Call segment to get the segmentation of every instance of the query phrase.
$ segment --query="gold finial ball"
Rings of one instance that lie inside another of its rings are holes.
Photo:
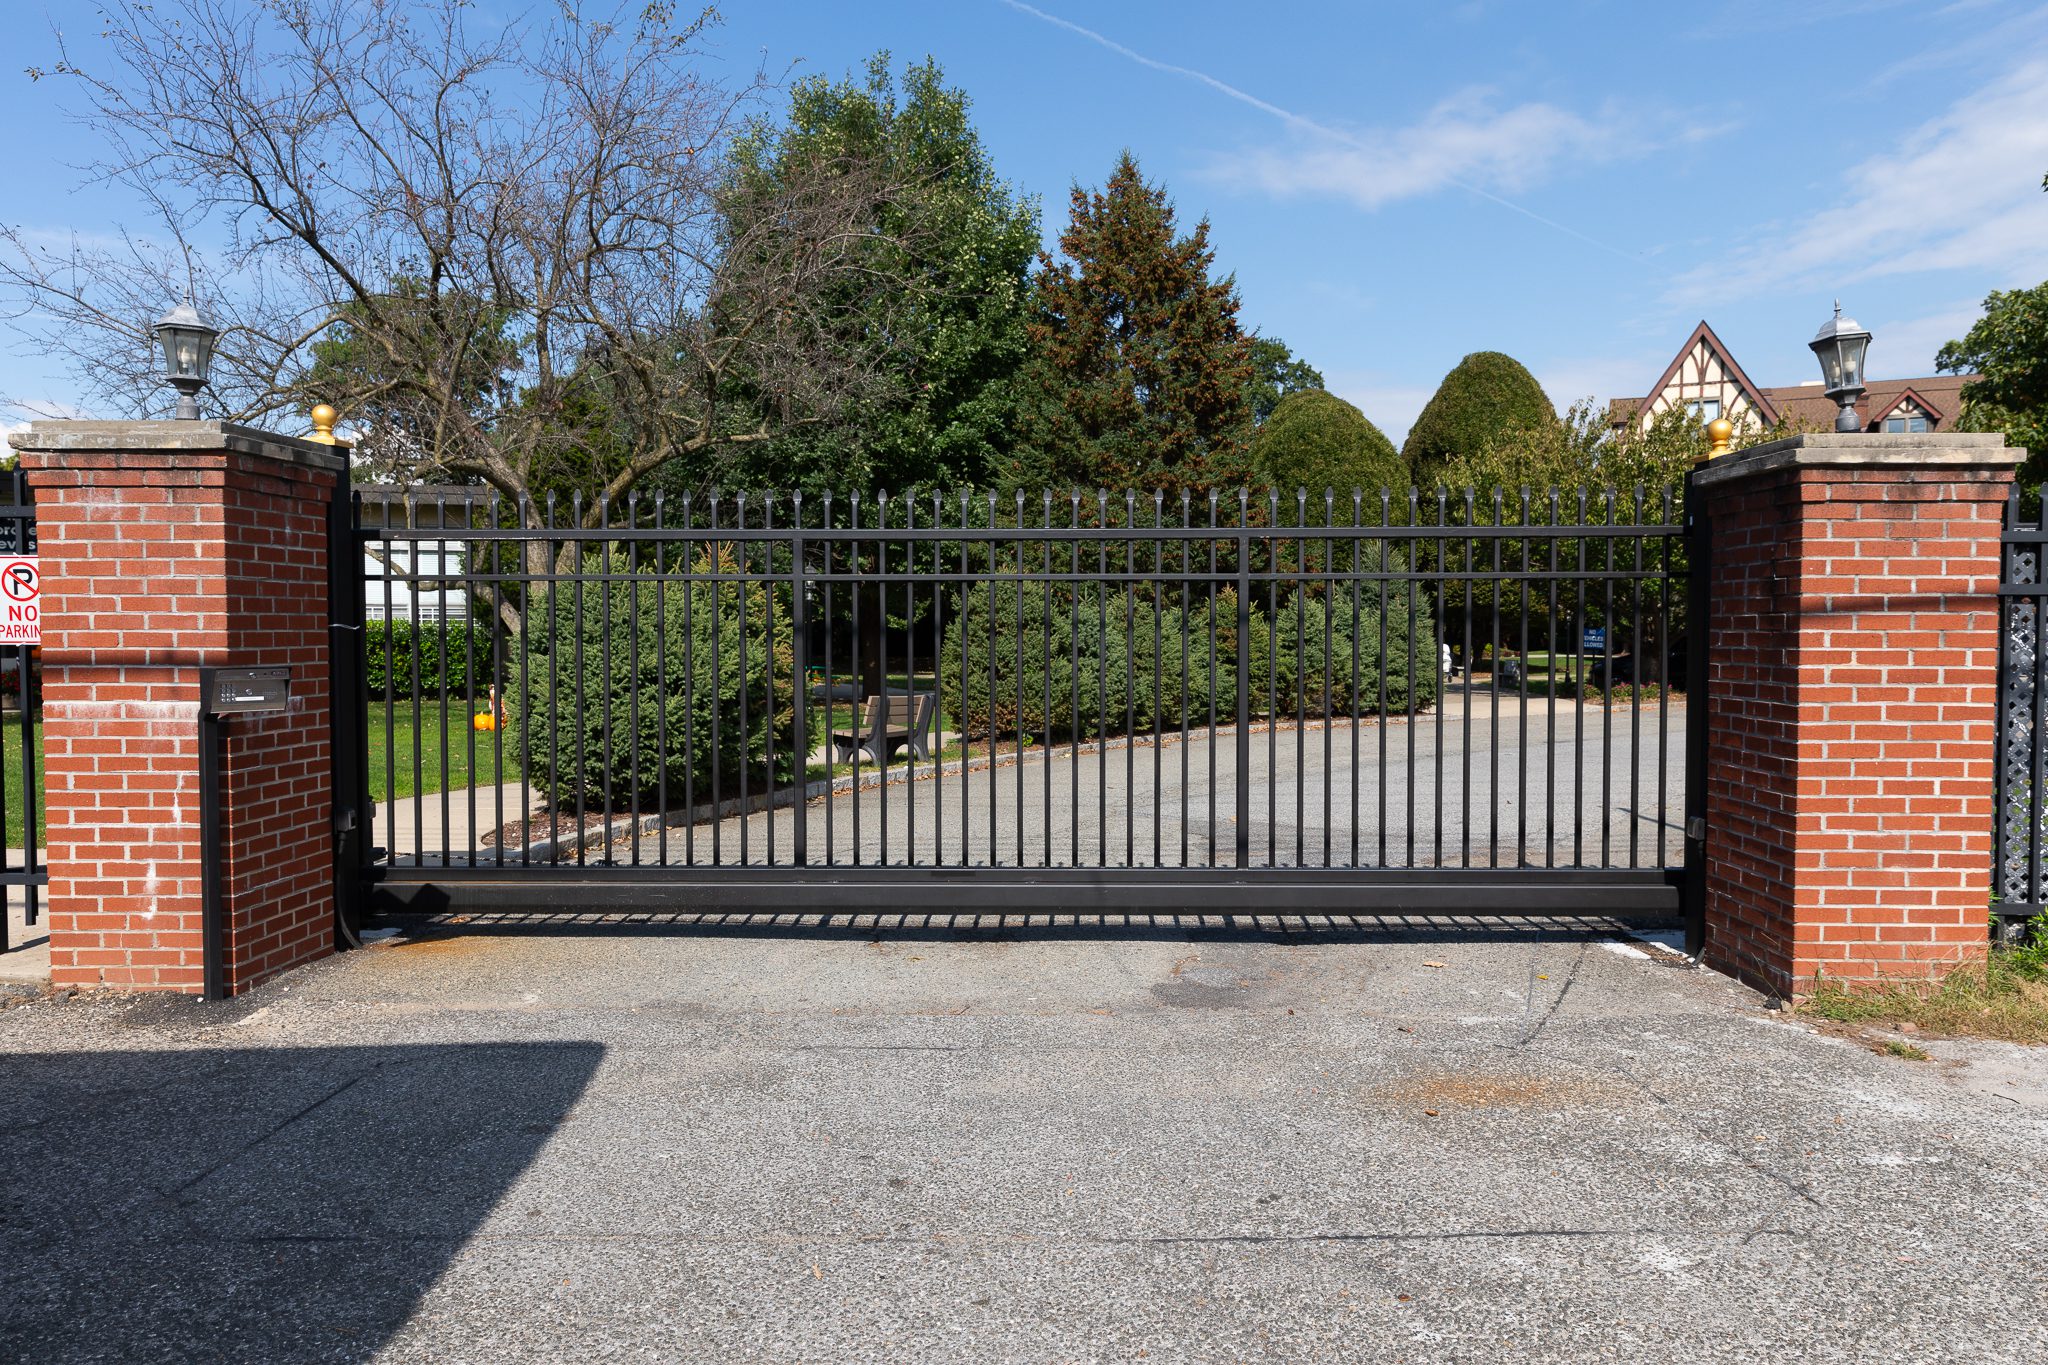
[[[310,412],[310,419],[313,427],[312,440],[324,444],[335,444],[333,428],[337,418],[336,410],[330,405],[321,403],[314,405]]]
[[[1717,456],[1728,453],[1734,432],[1734,426],[1728,419],[1718,418],[1708,424],[1706,429],[1713,446],[1712,454]]]

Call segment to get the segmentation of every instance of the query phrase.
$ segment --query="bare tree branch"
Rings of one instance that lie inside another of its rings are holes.
[[[841,156],[785,172],[771,190],[739,182],[727,158],[767,86],[761,74],[733,83],[705,75],[698,43],[715,14],[678,22],[663,2],[590,20],[564,7],[502,28],[458,0],[108,0],[102,44],[37,74],[67,80],[108,151],[87,173],[139,193],[158,221],[151,232],[55,240],[24,226],[0,227],[0,300],[68,365],[89,408],[140,415],[167,412],[147,329],[186,289],[221,326],[212,402],[237,421],[290,424],[314,401],[332,402],[364,433],[359,449],[396,474],[480,479],[529,516],[561,481],[592,494],[587,520],[662,465],[681,460],[700,479],[715,479],[723,452],[880,396],[893,384],[888,338],[871,335],[869,300],[916,286],[892,271],[876,208],[903,192],[874,167]]]

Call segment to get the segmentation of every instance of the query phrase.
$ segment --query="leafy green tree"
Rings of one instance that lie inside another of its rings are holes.
[[[1174,210],[1163,188],[1146,183],[1129,152],[1121,155],[1103,192],[1072,188],[1070,223],[1060,237],[1061,261],[1041,253],[1020,416],[1023,448],[1012,466],[1013,482],[1022,487],[1079,485],[1166,490],[1168,496],[1241,486],[1247,476],[1252,404],[1252,340],[1239,329],[1235,280],[1210,278],[1214,260],[1205,219],[1188,236],[1177,235]]]
[[[862,78],[808,78],[793,85],[786,119],[778,129],[758,124],[734,146],[735,202],[774,201],[815,165],[840,161],[873,168],[892,192],[875,200],[869,214],[879,247],[876,269],[899,287],[880,292],[852,288],[833,324],[854,348],[864,340],[882,342],[898,384],[831,423],[804,428],[742,453],[728,477],[780,487],[872,491],[925,485],[980,486],[1009,450],[1014,422],[1013,380],[1026,355],[1029,270],[1039,239],[1037,204],[999,178],[969,117],[969,101],[931,60],[905,67],[899,91],[885,52],[871,58]]]
[[[1937,369],[1978,376],[1964,388],[1960,425],[1964,430],[2004,432],[2010,445],[2025,447],[2030,453],[2018,476],[2033,498],[2048,475],[2048,281],[2031,289],[1992,292],[1985,300],[1983,314],[1961,340],[1948,342],[1936,355]]]
[[[1683,540],[1661,534],[1484,540],[1449,537],[1440,545],[1424,542],[1429,561],[1452,573],[1469,568],[1486,576],[1443,585],[1440,595],[1447,636],[1462,653],[1468,625],[1474,658],[1489,654],[1497,628],[1503,652],[1519,651],[1525,621],[1530,650],[1542,650],[1552,637],[1565,647],[1580,624],[1607,625],[1615,653],[1659,654],[1657,642],[1683,634],[1687,563]],[[1606,407],[1589,398],[1574,403],[1564,418],[1532,430],[1504,430],[1473,451],[1456,456],[1444,466],[1438,483],[1451,491],[1443,519],[1451,525],[1583,525],[1599,527],[1669,523],[1681,516],[1685,477],[1712,448],[1702,423],[1679,408],[1660,413],[1647,427],[1636,421],[1614,424]],[[1582,606],[1577,582],[1549,574],[1613,570],[1634,572],[1639,562],[1645,574],[1642,592],[1617,586],[1611,604],[1605,592],[1589,589]],[[1733,447],[1738,449],[1796,434],[1801,425],[1783,420],[1766,428],[1750,422],[1736,427]],[[1668,595],[1657,584],[1667,571],[1674,584]]]
[[[1475,448],[1452,456],[1440,468],[1440,482],[1458,498],[1469,488],[1488,502],[1496,489],[1515,502],[1525,488],[1541,503],[1553,489],[1570,501],[1583,489],[1596,497],[1600,489],[1642,486],[1659,490],[1679,487],[1696,461],[1706,455],[1711,445],[1701,422],[1677,408],[1661,414],[1647,427],[1633,421],[1614,426],[1605,407],[1588,398],[1575,403],[1563,419],[1535,429],[1506,429],[1491,436]],[[1744,444],[1775,434],[1752,431]]]
[[[821,349],[853,356],[875,354],[890,383],[839,409],[838,420],[791,427],[757,448],[736,447],[719,475],[726,483],[840,493],[835,515],[846,515],[846,494],[984,486],[1007,459],[1015,437],[1016,375],[1026,355],[1031,266],[1039,240],[1037,204],[999,179],[969,117],[969,102],[932,61],[906,66],[899,85],[883,52],[858,76],[799,80],[780,125],[755,124],[736,144],[724,212],[738,224],[769,212],[819,164],[862,167],[886,193],[874,196],[863,215],[869,278],[892,286],[875,290],[864,280],[845,280],[817,325]],[[850,651],[867,691],[882,687],[887,633],[917,628],[899,617],[878,587],[862,588],[861,636]],[[769,414],[784,399],[773,381],[739,385],[744,406]],[[676,465],[671,480],[702,482],[702,474]],[[865,547],[854,567],[876,567],[875,547]],[[918,547],[917,562],[926,565],[935,547]]]
[[[1319,389],[1288,394],[1280,400],[1253,440],[1251,461],[1258,479],[1281,492],[1284,502],[1299,490],[1307,490],[1313,508],[1320,508],[1325,489],[1336,493],[1341,518],[1347,516],[1353,489],[1365,491],[1376,509],[1380,490],[1387,489],[1404,499],[1410,482],[1407,466],[1391,442],[1356,406]]]
[[[1401,451],[1417,484],[1429,490],[1442,482],[1446,466],[1456,457],[1475,455],[1505,435],[1546,433],[1557,427],[1556,409],[1530,372],[1512,357],[1494,351],[1468,354],[1448,373],[1413,425]]]
[[[1272,336],[1256,336],[1252,338],[1251,358],[1253,369],[1250,396],[1253,422],[1264,423],[1283,399],[1290,394],[1326,389],[1323,374],[1304,361],[1294,356],[1284,341]]]

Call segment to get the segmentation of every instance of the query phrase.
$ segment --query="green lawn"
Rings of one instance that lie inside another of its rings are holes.
[[[369,713],[370,769],[373,798],[381,801],[392,798],[386,787],[387,764],[393,756],[398,774],[397,797],[413,796],[415,734],[410,707],[398,707],[393,735],[396,755],[388,755],[384,709],[376,704]],[[20,848],[22,836],[21,730],[16,716],[9,714],[0,718],[0,732],[4,732],[4,755],[0,755],[5,794],[5,846]],[[440,708],[437,703],[421,703],[421,722],[426,738],[426,750],[420,754],[423,792],[432,793],[442,790],[444,777],[441,759]],[[469,714],[465,704],[451,703],[450,714],[448,778],[456,788],[470,785],[472,772],[469,761]],[[490,733],[477,733],[476,778],[487,786],[500,782]],[[42,805],[42,771],[37,763],[38,843],[46,836]],[[519,775],[514,754],[507,748],[504,780],[516,780]],[[42,725],[35,723],[35,743],[39,761],[41,754]]]
[[[1601,657],[1597,654],[1583,656],[1560,653],[1556,655],[1534,651],[1522,657],[1525,671],[1533,680],[1538,680],[1539,674],[1558,679],[1577,679],[1585,676],[1598,667]]]
[[[387,730],[385,707],[373,700],[368,719],[370,793],[379,802],[477,785],[488,786],[519,779],[520,774],[510,737],[506,738],[502,773],[497,764],[496,734],[472,731],[470,709],[461,701],[451,701],[447,709],[447,765],[444,773],[442,757],[442,708],[437,701],[422,700],[419,709],[419,729],[415,730],[412,707],[404,702],[394,705],[391,725]],[[470,739],[475,739],[475,767],[470,763]],[[395,771],[395,792],[386,784]],[[415,758],[420,768],[415,782]]]
[[[21,734],[18,714],[8,713],[0,717],[0,729],[4,729],[4,780],[6,815],[5,830],[6,848],[22,847],[23,809]],[[41,800],[43,792],[41,762],[41,721],[34,725],[36,754],[37,840],[40,847],[44,841],[45,829]]]

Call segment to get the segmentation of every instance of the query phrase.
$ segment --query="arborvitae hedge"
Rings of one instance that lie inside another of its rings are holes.
[[[670,582],[663,588],[633,578],[622,556],[605,561],[592,557],[582,567],[587,574],[606,566],[614,580],[561,585],[536,593],[526,608],[525,645],[508,662],[508,751],[519,751],[529,779],[556,801],[610,802],[616,809],[652,808],[665,784],[670,805],[712,800],[715,775],[719,800],[739,796],[743,770],[753,795],[794,777],[804,756],[794,745],[792,625],[785,604],[763,583]],[[737,573],[740,565],[728,551],[717,566],[700,555],[694,573]],[[772,770],[766,755],[772,733],[775,753]]]
[[[1438,689],[1427,602],[1418,597],[1411,630],[1422,642],[1420,668],[1412,668],[1406,594],[1390,584],[1386,614],[1379,612],[1375,585],[1362,586],[1355,606],[1348,588],[1327,604],[1315,590],[1283,589],[1271,617],[1262,591],[1252,605],[1250,639],[1241,647],[1236,594],[1227,590],[1185,609],[1170,598],[1160,605],[1141,592],[1037,582],[1000,582],[971,588],[947,629],[941,673],[943,704],[951,726],[972,735],[1025,735],[1056,742],[1207,725],[1213,700],[1216,722],[1229,725],[1235,718],[1237,670],[1248,655],[1250,703],[1255,714],[1320,717],[1327,699],[1332,716],[1379,711],[1381,650],[1388,660],[1385,705],[1389,714],[1434,703]]]
[[[364,624],[366,675],[370,697],[381,700],[389,686],[392,697],[410,700],[416,684],[422,700],[439,700],[443,686],[451,699],[473,697],[478,700],[487,699],[491,672],[492,629],[487,621],[463,621],[416,623],[409,621],[371,621]],[[469,691],[472,675],[476,690]]]

